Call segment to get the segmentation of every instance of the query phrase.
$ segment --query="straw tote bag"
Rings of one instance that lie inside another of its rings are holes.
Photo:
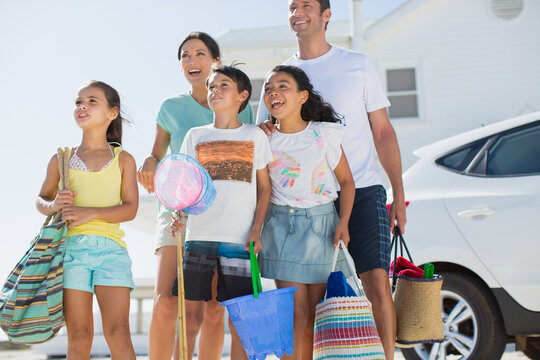
[[[67,232],[66,222],[61,220],[61,214],[57,213],[48,217],[40,233],[32,242],[28,250],[9,275],[0,293],[0,326],[7,335],[10,342],[22,344],[35,344],[44,342],[53,338],[64,324],[63,307],[63,274],[64,242]],[[57,154],[60,174],[60,189],[68,189],[67,169],[69,158],[69,149],[59,149]]]
[[[443,341],[444,337],[440,296],[443,279],[440,275],[434,274],[432,278],[420,278],[398,275],[396,274],[395,267],[398,260],[397,251],[400,246],[402,257],[404,248],[411,262],[413,261],[403,238],[397,226],[391,247],[394,249],[394,268],[392,272],[392,291],[394,295],[394,300],[397,318],[397,327],[396,346],[403,348],[413,347],[423,343],[439,343]]]
[[[334,272],[336,266],[339,250],[343,251],[352,274],[357,274],[354,263],[343,242],[341,241],[335,251],[332,267],[332,271],[330,275],[324,300],[316,306],[314,337],[314,346],[313,359],[318,360],[325,360],[349,358],[357,358],[373,360],[385,360],[384,351],[376,327],[372,313],[371,304],[364,293],[361,282],[357,275],[353,276],[356,293],[348,284],[342,271]],[[344,294],[346,296],[332,296],[332,294]]]

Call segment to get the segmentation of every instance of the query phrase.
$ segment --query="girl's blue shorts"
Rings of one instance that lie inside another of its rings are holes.
[[[64,289],[71,289],[80,290],[93,293],[95,285],[102,286],[112,286],[134,288],[131,269],[132,262],[126,249],[117,244],[114,240],[104,236],[94,235],[74,235],[66,238],[65,242],[64,273]]]

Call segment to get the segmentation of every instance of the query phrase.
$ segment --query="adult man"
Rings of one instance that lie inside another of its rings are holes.
[[[354,177],[356,190],[354,207],[349,224],[351,240],[348,248],[354,259],[367,296],[372,303],[374,316],[387,359],[393,359],[395,343],[396,317],[388,280],[390,231],[394,231],[395,222],[403,233],[406,220],[404,194],[401,176],[402,169],[399,149],[396,136],[387,114],[386,107],[390,105],[381,85],[372,62],[363,54],[333,46],[326,41],[325,30],[331,15],[329,0],[289,0],[289,25],[297,38],[298,52],[284,63],[300,67],[307,73],[316,91],[344,117],[345,131],[342,144]],[[393,202],[391,206],[389,220],[385,205],[386,194],[379,175],[376,154],[387,175],[393,191]],[[266,121],[267,109],[261,100],[257,120],[269,135],[275,129]],[[304,346],[303,358],[310,358],[309,350]]]

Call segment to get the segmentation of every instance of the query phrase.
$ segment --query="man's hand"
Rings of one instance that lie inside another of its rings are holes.
[[[397,221],[397,226],[402,234],[406,233],[405,232],[405,226],[407,221],[406,216],[406,205],[404,200],[394,200],[390,207],[389,216],[391,234],[395,234],[395,227]]]
[[[269,120],[265,122],[258,125],[264,131],[267,136],[269,136],[274,132],[277,130],[277,129],[273,123]]]

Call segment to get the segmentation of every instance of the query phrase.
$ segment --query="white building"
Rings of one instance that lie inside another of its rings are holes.
[[[352,26],[349,21],[330,21],[326,36],[332,44],[366,52],[376,65],[391,102],[390,116],[398,135],[405,169],[414,163],[413,150],[430,142],[473,128],[525,113],[540,110],[540,0],[411,0],[383,18],[372,20],[362,19],[361,0],[351,0]],[[224,62],[238,61],[246,64],[243,68],[253,80],[255,103],[259,98],[261,85],[267,70],[289,58],[296,50],[296,42],[284,19],[281,27],[242,29],[231,29],[217,38],[224,53]]]

